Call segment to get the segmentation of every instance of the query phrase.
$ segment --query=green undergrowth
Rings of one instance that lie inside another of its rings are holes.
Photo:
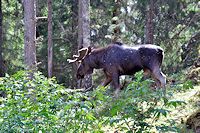
[[[184,124],[182,124],[187,116],[198,108],[197,99],[192,98],[200,91],[198,87],[194,88],[190,81],[184,82],[186,83],[167,87],[166,93],[160,89],[161,90],[154,90],[150,88],[152,81],[150,80],[142,80],[142,73],[137,73],[134,80],[125,89],[121,91],[118,98],[113,97],[113,94],[108,89],[110,88],[99,87],[93,91],[84,93],[79,90],[72,90],[56,83],[56,79],[54,78],[48,79],[39,72],[35,73],[32,80],[27,78],[27,73],[23,71],[21,71],[11,76],[7,75],[3,78],[0,79],[0,90],[1,94],[0,101],[0,132],[61,132],[59,133],[66,132],[97,132],[112,132],[116,131],[121,132],[135,132],[139,133],[144,132],[178,132],[185,131]]]

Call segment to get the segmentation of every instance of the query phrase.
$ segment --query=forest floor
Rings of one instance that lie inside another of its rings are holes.
[[[174,124],[174,128],[175,127],[179,128],[181,133],[188,133],[193,132],[192,129],[187,129],[186,126],[187,119],[193,114],[197,112],[200,108],[200,85],[198,86],[194,86],[194,88],[193,89],[189,89],[184,91],[177,92],[173,92],[173,97],[170,99],[168,100],[178,100],[186,102],[184,103],[186,104],[178,105],[176,108],[174,107],[169,108],[170,111],[168,115],[167,116],[162,118],[157,121],[159,123],[163,123],[169,120],[171,120],[172,121],[171,126]],[[198,120],[199,122],[200,120],[200,119]]]
[[[198,110],[200,109],[200,86],[194,86],[194,89],[190,89],[184,92],[177,92],[174,96],[174,98],[182,100],[186,102],[186,104],[181,106],[179,106],[170,113],[170,117],[174,119],[174,120],[181,125],[178,125],[182,128],[182,132],[190,132],[186,129],[186,125],[185,124],[188,118],[189,117]]]
[[[169,99],[167,100],[172,100],[183,101],[184,103],[185,104],[177,105],[177,107],[173,107],[165,108],[170,111],[169,112],[168,115],[164,116],[162,116],[155,122],[155,126],[158,125],[162,124],[167,126],[172,129],[165,132],[170,133],[176,133],[177,131],[181,133],[193,133],[193,130],[186,127],[186,122],[188,118],[198,110],[200,109],[200,85],[198,86],[194,86],[194,88],[192,89],[183,90],[177,91],[173,90],[169,90],[167,91],[173,93],[173,96]],[[107,127],[104,129],[106,129],[105,131],[109,133],[118,132],[115,128],[111,127]],[[154,129],[149,132],[156,133],[160,132],[159,131],[155,129]],[[200,122],[200,119],[199,120]],[[163,130],[162,131],[163,133]]]

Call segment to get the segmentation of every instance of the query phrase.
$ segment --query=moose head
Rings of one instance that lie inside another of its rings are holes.
[[[90,61],[89,56],[92,50],[92,48],[90,47],[86,47],[88,48],[83,48],[79,50],[78,51],[78,55],[73,55],[73,58],[75,59],[68,59],[66,60],[70,63],[74,63],[77,62],[79,63],[76,75],[77,79],[81,79],[85,77],[84,76],[87,74],[92,74],[93,70],[93,68],[91,68],[89,64],[91,63],[89,63]]]

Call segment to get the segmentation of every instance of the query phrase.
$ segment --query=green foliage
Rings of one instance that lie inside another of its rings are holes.
[[[169,119],[164,123],[157,123],[157,121],[163,117],[167,118],[171,107],[176,107],[180,105],[185,104],[184,101],[176,100],[169,100],[169,94],[165,95],[161,89],[156,91],[149,88],[152,81],[146,80],[142,81],[142,73],[137,73],[135,81],[131,82],[125,90],[121,91],[119,97],[115,98],[109,93],[108,93],[104,87],[99,87],[92,92],[83,93],[79,90],[73,90],[67,89],[56,83],[56,78],[48,79],[39,72],[35,73],[32,81],[27,77],[27,73],[23,71],[20,71],[11,76],[7,75],[6,77],[0,79],[0,90],[6,94],[0,98],[0,132],[83,132],[81,131],[90,132],[104,132],[108,126],[109,130],[114,130],[130,132],[140,132],[144,131],[149,132],[153,130],[164,131],[178,131],[178,128],[173,124],[173,120]]]
[[[40,73],[36,73],[32,81],[28,79],[26,73],[22,72],[18,72],[18,73],[12,76],[8,76],[1,80],[1,90],[6,93],[6,97],[2,99],[1,110],[1,132],[20,132],[33,131],[37,132],[40,130],[44,131],[53,130],[55,131],[59,129],[54,127],[56,123],[55,123],[58,118],[53,114],[54,106],[58,105],[61,101],[59,99],[60,92],[63,88],[55,83],[54,85],[55,80],[53,79],[48,80],[44,76],[40,76]]]
[[[113,98],[111,94],[103,87],[99,87],[94,92],[83,93],[76,90],[67,89],[57,83],[55,79],[48,79],[39,72],[34,74],[34,80],[28,80],[26,72],[20,71],[13,75],[0,78],[0,92],[2,96],[0,99],[0,132],[80,132],[84,131],[89,132],[103,132],[107,126],[112,129],[130,132],[138,132],[156,130],[160,132],[169,131],[175,132],[178,131],[174,121],[168,118],[171,108],[176,108],[185,105],[184,101],[174,99],[170,100],[174,92],[186,91],[194,88],[192,82],[183,80],[187,77],[183,74],[174,74],[171,78],[176,79],[175,84],[171,85],[171,90],[165,96],[162,90],[150,90],[151,79],[143,81],[141,72],[136,74],[136,79],[127,86],[120,94],[119,98]],[[199,0],[194,0],[190,1],[186,0],[176,1],[169,0],[163,1],[159,0],[155,3],[155,9],[153,22],[154,24],[154,41],[156,45],[160,45],[165,50],[165,58],[163,64],[163,69],[168,75],[178,71],[184,67],[192,65],[198,56],[199,52],[199,9]],[[146,16],[146,11],[149,4],[147,0],[135,0],[121,1],[120,5],[120,15],[116,17],[120,22],[116,25],[112,24],[114,6],[115,1],[99,1],[95,0],[91,2],[91,10],[90,14],[91,22],[91,45],[105,46],[110,43],[113,29],[117,26],[121,29],[120,38],[124,43],[132,45],[144,42],[144,37]],[[68,65],[65,59],[70,58],[76,47],[77,39],[78,1],[62,1],[53,1],[53,17],[54,69],[54,73],[59,83],[61,82],[70,87],[72,71],[71,66]],[[23,17],[22,2],[13,0],[2,1],[3,19],[3,56],[6,61],[6,65],[8,69],[7,73],[11,74],[23,68]],[[37,62],[42,62],[38,66],[39,70],[45,75],[47,71],[47,22],[44,18],[37,21],[37,33],[39,37],[37,40]],[[47,5],[45,0],[39,0],[37,6],[37,17],[47,16]],[[168,119],[163,123],[157,123],[162,118]]]
[[[2,43],[3,51],[2,49],[4,59],[6,62],[7,72],[10,73],[14,73],[18,70],[22,69],[24,67],[23,60],[23,36],[23,20],[22,22],[23,17],[23,13],[22,6],[19,2],[19,1],[14,0],[10,0],[8,1],[2,1],[3,22],[3,45]]]
[[[121,92],[119,98],[115,99],[108,99],[106,104],[103,108],[101,114],[104,114],[109,119],[108,123],[112,126],[117,127],[117,129],[121,131],[134,132],[150,132],[154,130],[152,129],[157,129],[157,131],[170,131],[173,129],[174,131],[178,131],[178,128],[173,125],[170,126],[171,119],[167,119],[169,120],[165,124],[161,123],[157,123],[155,122],[164,117],[168,118],[167,117],[170,112],[169,106],[170,108],[175,106],[175,108],[179,105],[185,104],[185,102],[184,101],[176,100],[168,100],[171,96],[167,94],[165,94],[163,90],[157,90],[157,91],[150,89],[150,84],[153,82],[150,80],[146,80],[142,81],[142,73],[137,73],[136,76],[136,80],[130,83],[126,89]]]
[[[98,130],[100,128],[96,128],[95,123],[96,118],[94,116],[92,109],[92,104],[85,95],[78,92],[74,92],[66,89],[62,86],[57,84],[54,78],[52,79],[48,79],[39,72],[34,74],[34,80],[29,80],[26,73],[21,71],[16,74],[12,76],[8,76],[8,75],[0,80],[0,90],[6,93],[6,97],[1,98],[0,114],[1,118],[0,123],[0,132],[40,132],[38,131],[46,132],[61,132],[65,131],[72,132],[77,131],[79,132],[84,131],[95,128],[94,129]]]

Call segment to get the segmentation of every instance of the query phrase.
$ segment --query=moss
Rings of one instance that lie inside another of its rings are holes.
[[[187,128],[192,129],[195,131],[193,132],[199,133],[200,131],[200,109],[198,110],[190,116],[188,118],[186,122]]]

